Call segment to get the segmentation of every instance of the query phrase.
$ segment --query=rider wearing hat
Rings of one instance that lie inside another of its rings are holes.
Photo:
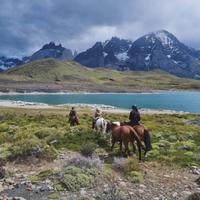
[[[93,119],[92,128],[94,129],[95,124],[97,120],[98,119],[103,116],[102,115],[102,114],[101,110],[97,108],[94,115]]]
[[[140,114],[136,105],[134,105],[133,104],[132,109],[129,115],[130,125],[134,126],[135,125],[139,125],[140,123],[139,122],[141,118],[140,119]]]

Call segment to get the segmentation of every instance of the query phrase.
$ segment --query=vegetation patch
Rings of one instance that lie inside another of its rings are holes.
[[[135,171],[131,171],[127,176],[127,177],[131,182],[136,183],[141,183],[143,180],[143,174],[141,172]]]
[[[45,170],[40,172],[39,174],[34,176],[30,176],[29,179],[31,182],[37,182],[42,181],[51,176],[55,173],[52,169],[48,169],[50,170]]]
[[[81,187],[82,188],[91,188],[95,186],[95,177],[97,172],[96,172],[95,168],[91,168],[81,167],[83,168],[78,167],[71,165],[73,166],[69,166],[64,170],[58,174],[56,180],[57,178],[55,185],[53,186],[57,188],[55,189],[61,190],[65,189],[71,191],[79,191]]]
[[[39,110],[23,109],[13,109],[5,108],[1,110],[0,133],[0,158],[7,159],[26,159],[27,157],[34,156],[40,159],[46,159],[51,160],[56,158],[57,152],[61,149],[66,149],[74,151],[82,152],[83,155],[90,156],[93,152],[103,158],[106,156],[118,155],[118,150],[119,148],[117,144],[113,154],[110,151],[110,140],[99,135],[91,129],[92,115],[91,111],[87,109],[78,110],[80,121],[80,125],[76,127],[70,127],[66,115],[69,111],[68,108],[55,110],[45,109],[38,111]],[[199,115],[185,114],[163,115],[154,114],[156,115],[142,115],[142,123],[149,129],[152,136],[153,150],[148,153],[148,160],[161,161],[167,164],[176,164],[182,166],[200,166],[199,162],[200,144],[200,126],[192,124],[188,124],[188,121],[194,121],[199,119]],[[112,121],[128,121],[128,114],[117,114],[105,113],[104,117]]]

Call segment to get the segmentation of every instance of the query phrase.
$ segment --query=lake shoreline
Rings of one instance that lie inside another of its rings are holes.
[[[27,91],[19,92],[10,91],[8,92],[4,92],[0,90],[0,96],[9,95],[60,95],[58,94],[62,95],[69,94],[69,95],[74,94],[109,94],[154,94],[158,93],[173,92],[195,92],[200,93],[200,90],[191,89],[187,90],[171,89],[167,89],[169,90],[143,90],[127,91],[120,91],[118,92],[114,91],[104,92],[96,91],[92,92],[88,91],[62,91],[52,92],[48,91],[48,92],[39,91],[25,92]]]
[[[99,104],[89,104],[77,103],[73,104],[69,103],[68,104],[52,105],[47,104],[43,103],[25,102],[22,101],[0,100],[0,108],[16,108],[35,109],[52,109],[54,110],[62,108],[65,109],[70,109],[71,107],[75,107],[78,109],[89,109],[93,111],[97,108],[99,108],[103,111],[101,112],[110,113],[128,114],[130,111],[130,109],[120,108],[109,105]],[[194,114],[190,112],[179,111],[163,109],[154,109],[142,108],[140,109],[139,109],[141,114],[167,114],[171,115],[176,114]]]

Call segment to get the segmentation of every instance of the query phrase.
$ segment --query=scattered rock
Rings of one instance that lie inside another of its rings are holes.
[[[5,178],[5,183],[12,185],[16,184],[15,183],[15,181],[10,178],[6,179]]]
[[[178,149],[176,150],[180,150],[191,151],[193,149],[189,146],[181,146],[176,148]]]
[[[175,199],[178,195],[177,191],[176,193],[175,191],[172,195],[173,198]]]
[[[140,189],[138,191],[140,194],[144,194],[144,190]]]
[[[182,192],[184,199],[184,200],[188,200],[187,199],[192,193],[189,191],[184,191]]]
[[[14,197],[13,200],[27,200],[25,198],[21,197]]]
[[[190,168],[190,172],[193,174],[195,174],[200,175],[200,168],[196,167],[197,166],[193,166]]]
[[[191,196],[190,194],[186,200],[200,200],[200,193],[196,192],[197,193],[192,193]]]
[[[145,189],[146,187],[144,184],[140,184],[139,187]]]
[[[200,185],[200,177],[196,179],[195,182],[199,185]]]

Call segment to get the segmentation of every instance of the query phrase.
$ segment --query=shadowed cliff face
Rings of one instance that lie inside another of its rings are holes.
[[[137,70],[148,71],[156,69],[161,69],[178,76],[182,77],[186,77],[198,79],[200,78],[200,52],[187,46],[182,43],[172,34],[164,30],[160,31],[154,32],[146,35],[138,39],[134,42],[117,38],[113,38],[103,43],[98,43],[100,47],[98,53],[94,50],[96,50],[97,42],[93,47],[82,53],[78,54],[75,59],[78,62],[89,67],[96,67],[103,66],[116,68],[120,70]]]
[[[43,46],[40,50],[36,52],[31,56],[30,57],[29,61],[33,61],[42,59],[47,58],[55,58],[61,60],[72,60],[74,56],[73,55],[72,51],[63,47],[62,46],[61,44],[57,45],[56,46],[54,42],[50,42],[50,43]]]

